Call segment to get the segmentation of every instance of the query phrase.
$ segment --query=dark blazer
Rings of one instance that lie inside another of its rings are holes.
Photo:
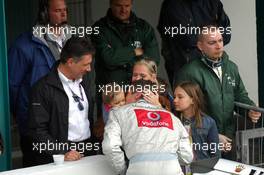
[[[56,143],[64,143],[68,142],[68,116],[69,102],[68,97],[64,89],[57,70],[58,64],[56,64],[50,73],[45,76],[38,81],[32,88],[29,109],[28,133],[32,138],[35,145],[38,144],[38,148],[41,143],[46,143],[46,148],[46,149],[39,155],[43,157],[43,163],[47,163],[52,161],[52,154],[61,154],[65,153],[70,149],[64,148],[66,149],[52,149],[52,145],[56,146]],[[91,91],[91,85],[87,75],[85,75],[81,83],[88,99],[89,105],[89,112],[87,117],[90,122],[91,137],[93,136],[92,132],[93,122],[93,116],[94,98]],[[34,151],[40,152],[35,146]],[[51,145],[49,150],[47,147],[49,145]]]

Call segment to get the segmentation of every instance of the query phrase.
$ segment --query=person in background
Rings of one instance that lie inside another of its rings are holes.
[[[151,103],[152,104],[156,105],[161,106],[170,111],[170,112],[174,112],[173,97],[169,91],[169,87],[165,80],[161,79],[162,78],[157,77],[157,66],[155,62],[148,58],[144,58],[135,62],[132,73],[132,83],[137,80],[143,79],[144,80],[149,80],[153,82],[158,83],[159,87],[159,89],[155,92],[150,92],[144,95],[144,99]]]
[[[183,81],[191,81],[197,83],[201,88],[205,96],[205,99],[207,103],[206,108],[209,116],[213,117],[216,122],[219,134],[219,142],[225,145],[223,156],[225,158],[235,160],[235,124],[236,124],[234,115],[233,117],[234,107],[234,101],[251,105],[255,105],[253,101],[249,97],[243,82],[239,73],[238,66],[230,60],[228,55],[224,50],[224,46],[222,34],[218,27],[209,25],[210,26],[204,26],[202,32],[198,37],[197,47],[198,47],[201,53],[201,57],[184,66],[181,70],[175,82],[177,84]],[[255,123],[257,123],[262,113],[251,110],[248,113],[248,117]],[[229,149],[231,145],[233,149]]]
[[[105,124],[106,124],[109,117],[109,111],[114,107],[119,107],[125,105],[125,95],[124,91],[121,87],[121,86],[114,82],[112,83],[108,83],[110,84],[105,85],[105,88],[102,94],[103,108],[103,119]]]
[[[132,71],[132,77],[131,82],[133,82],[137,80],[143,79],[144,80],[149,80],[153,82],[157,82],[157,74],[158,69],[157,65],[152,59],[148,58],[144,58],[144,59],[139,60],[134,63]]]
[[[224,10],[223,5],[220,0],[164,0],[161,8],[159,20],[157,28],[160,34],[162,41],[162,51],[161,51],[165,61],[165,66],[171,86],[173,86],[173,82],[178,74],[178,72],[185,64],[190,62],[195,59],[199,59],[200,55],[199,49],[196,47],[198,35],[201,33],[200,27],[211,24],[213,24],[223,28],[223,43],[228,44],[231,39],[231,30],[229,17],[227,15]]]
[[[160,60],[159,50],[158,43],[156,39],[153,27],[143,19],[137,17],[132,10],[133,0],[109,0],[110,7],[107,12],[106,16],[95,22],[94,26],[99,27],[100,33],[96,35],[92,35],[92,40],[96,48],[96,58],[95,65],[97,85],[104,85],[108,83],[115,82],[121,85],[125,84],[129,84],[130,80],[131,80],[133,63],[138,59],[145,57],[150,57],[158,64]]]
[[[101,141],[103,140],[104,127],[107,122],[109,115],[110,110],[114,107],[119,107],[124,105],[125,103],[125,93],[121,86],[118,84],[114,82],[113,83],[109,83],[106,85],[104,87],[102,91],[102,102],[103,100],[102,109],[102,116],[99,116],[96,121],[94,127],[94,133],[97,138]]]
[[[39,0],[39,9],[36,24],[31,31],[23,33],[17,38],[11,46],[8,52],[8,68],[9,84],[10,106],[11,112],[17,121],[20,138],[20,145],[23,157],[23,167],[32,166],[35,162],[32,158],[32,142],[26,134],[26,125],[28,117],[29,94],[31,88],[34,83],[49,72],[50,72],[55,61],[59,59],[61,50],[66,41],[71,37],[71,34],[63,31],[65,30],[60,30],[60,27],[68,28],[67,21],[67,8],[65,0]]]
[[[174,102],[175,108],[177,112],[176,116],[180,117],[181,120],[184,126],[190,127],[190,135],[192,139],[193,145],[194,155],[194,160],[205,159],[217,156],[220,156],[220,152],[218,148],[219,146],[219,141],[217,127],[214,119],[208,116],[204,112],[204,97],[202,92],[198,84],[191,82],[182,82],[176,86],[174,93]],[[203,150],[203,148],[208,148],[208,150]]]

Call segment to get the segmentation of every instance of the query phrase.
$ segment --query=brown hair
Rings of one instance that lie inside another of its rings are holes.
[[[111,83],[107,84],[106,84],[103,89],[102,96],[103,103],[108,104],[112,103],[111,102],[119,93],[124,92],[121,86],[118,84],[114,82]]]
[[[158,90],[159,97],[159,101],[162,107],[171,112],[172,112],[171,103],[168,97],[169,95],[169,88],[168,90],[169,86],[165,79],[163,79],[159,77],[157,77],[158,85],[159,89]]]
[[[203,113],[205,108],[204,107],[205,104],[204,97],[203,93],[199,85],[196,83],[188,81],[184,81],[186,82],[182,82],[178,84],[177,84],[175,89],[178,87],[182,88],[188,95],[188,96],[192,98],[193,102],[193,107],[194,115],[196,123],[196,127],[201,128],[202,126],[202,113]]]

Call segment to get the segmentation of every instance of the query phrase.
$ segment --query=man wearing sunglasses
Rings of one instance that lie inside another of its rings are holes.
[[[91,82],[87,78],[86,73],[91,71],[92,57],[95,51],[90,41],[84,38],[73,37],[68,40],[62,50],[60,57],[60,61],[55,65],[50,73],[38,81],[32,88],[31,95],[29,113],[29,134],[34,141],[33,146],[33,150],[39,154],[35,164],[42,164],[52,162],[52,155],[57,154],[64,154],[65,161],[70,161],[79,160],[84,154],[85,156],[94,154],[99,148],[99,143],[94,143],[93,135],[91,130],[93,122],[93,99],[91,93]]]

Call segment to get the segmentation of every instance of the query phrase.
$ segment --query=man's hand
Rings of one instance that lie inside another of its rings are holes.
[[[135,55],[138,56],[144,55],[143,54],[144,52],[142,48],[137,48],[133,51],[135,51]]]
[[[224,135],[220,134],[218,134],[219,138],[219,142],[224,145],[224,150],[222,151],[227,152],[228,152],[232,149],[232,145],[231,141],[232,143],[232,139],[229,138]]]
[[[64,156],[65,161],[75,161],[80,159],[84,156],[78,152],[74,150],[70,150],[72,151],[67,152]]]
[[[250,118],[253,123],[257,123],[260,117],[261,117],[261,113],[256,111],[250,110],[248,113],[249,118]]]

